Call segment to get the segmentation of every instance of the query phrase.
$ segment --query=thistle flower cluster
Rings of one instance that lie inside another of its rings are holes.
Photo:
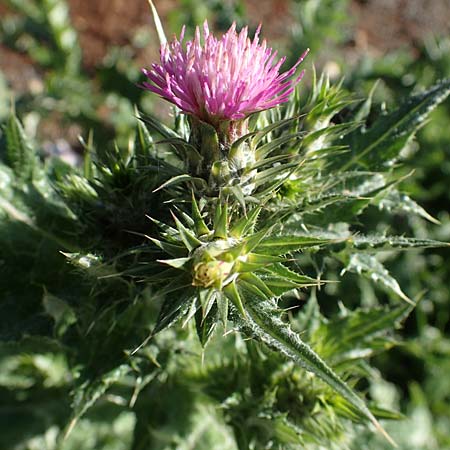
[[[303,76],[303,72],[295,78],[291,78],[306,55],[307,51],[301,56],[294,66],[284,73],[280,73],[280,68],[285,60],[284,56],[276,62],[277,52],[267,47],[266,41],[259,43],[260,25],[257,30],[252,42],[248,36],[247,26],[237,33],[235,22],[219,40],[210,33],[206,20],[203,26],[203,40],[198,26],[196,30],[194,39],[183,44],[185,31],[184,26],[179,40],[175,37],[173,41],[162,45],[160,51],[160,64],[154,63],[151,70],[142,69],[150,82],[144,82],[142,86],[179,107],[182,111],[216,127],[222,121],[233,121],[243,119],[252,113],[268,109],[287,101],[290,95]]]

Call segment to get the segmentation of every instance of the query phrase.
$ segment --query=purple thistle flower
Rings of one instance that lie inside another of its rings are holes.
[[[207,20],[203,26],[203,43],[198,26],[195,32],[195,38],[183,45],[185,27],[183,27],[179,40],[175,37],[172,42],[162,45],[160,51],[160,64],[152,64],[152,69],[142,71],[151,82],[144,82],[143,87],[157,94],[177,106],[183,111],[217,127],[221,121],[231,121],[243,119],[251,113],[268,109],[287,101],[290,95],[303,76],[303,72],[296,78],[291,78],[309,50],[304,53],[293,67],[284,73],[278,72],[285,59],[284,57],[275,63],[277,52],[268,47],[265,40],[259,45],[259,25],[252,42],[248,37],[247,26],[237,33],[235,22],[220,40],[216,38],[209,32]]]

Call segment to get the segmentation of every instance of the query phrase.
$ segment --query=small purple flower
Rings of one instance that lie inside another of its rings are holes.
[[[179,40],[175,37],[172,42],[162,45],[160,51],[160,64],[152,64],[152,70],[142,70],[150,81],[143,83],[143,87],[157,94],[177,106],[183,111],[217,127],[221,121],[231,121],[243,119],[251,113],[268,109],[287,101],[290,95],[303,76],[303,72],[296,78],[291,78],[308,51],[304,53],[293,67],[284,73],[278,72],[285,59],[275,62],[277,52],[268,47],[265,40],[259,45],[259,25],[252,42],[248,36],[247,26],[237,33],[235,23],[219,40],[210,33],[206,20],[203,26],[203,43],[201,37],[199,27],[196,28],[194,39],[183,44],[185,27],[183,27]]]

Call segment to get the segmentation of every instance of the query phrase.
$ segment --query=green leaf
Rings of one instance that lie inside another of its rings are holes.
[[[322,141],[326,138],[328,141],[332,139],[336,139],[343,135],[347,134],[358,126],[358,122],[349,122],[340,124],[326,126],[310,133],[303,139],[302,144],[307,150],[308,152],[313,151],[319,150],[323,145]],[[319,143],[320,145],[316,144]]]
[[[286,261],[284,257],[273,256],[269,255],[261,255],[253,253],[249,253],[244,261],[239,258],[236,262],[236,271],[241,273],[242,272],[253,272],[258,270],[263,269],[275,263]]]
[[[256,149],[260,142],[272,132],[279,129],[291,124],[299,120],[300,114],[296,116],[292,117],[272,123],[268,125],[264,128],[256,133],[252,139],[250,147]]]
[[[280,164],[280,165],[258,172],[254,179],[254,183],[256,187],[262,186],[266,183],[276,181],[281,178],[283,179],[287,176],[292,174],[294,169],[299,167],[299,162],[294,162],[292,163]]]
[[[192,218],[194,222],[194,226],[195,228],[196,234],[200,236],[203,235],[211,233],[204,221],[202,216],[197,202],[193,190],[192,193]]]
[[[104,374],[92,382],[85,382],[79,389],[75,390],[75,396],[73,404],[74,412],[72,419],[66,428],[64,435],[64,440],[68,437],[78,421],[105,393],[112,385],[116,383],[129,373],[131,369],[130,365],[124,364]]]
[[[364,120],[368,117],[371,110],[372,104],[373,96],[377,87],[379,83],[378,79],[373,85],[367,97],[361,104],[356,111],[354,118],[354,120],[359,122]]]
[[[371,236],[355,235],[347,241],[350,245],[360,251],[365,250],[370,252],[392,250],[390,249],[404,250],[412,248],[427,248],[448,247],[450,244],[445,242],[438,241],[430,239],[410,238],[402,236],[383,236],[375,235]]]
[[[359,358],[361,354],[366,357],[373,352],[372,349],[374,339],[398,326],[411,312],[415,307],[412,305],[403,303],[393,308],[384,307],[382,308],[372,308],[368,310],[345,311],[345,316],[328,321],[323,321],[317,329],[312,337],[313,341],[318,342],[323,356],[329,358],[336,363],[340,363],[345,360]]]
[[[232,302],[237,309],[243,317],[247,317],[246,316],[245,308],[243,304],[242,299],[237,288],[235,281],[233,281],[223,288],[223,291],[227,298],[232,301]]]
[[[252,249],[255,253],[259,253],[265,255],[271,255],[278,256],[283,255],[303,249],[311,247],[324,245],[332,242],[333,240],[306,236],[278,236],[276,237],[271,237],[263,239],[257,246]]]
[[[265,160],[269,154],[275,150],[279,150],[283,145],[293,140],[300,138],[305,133],[304,132],[300,133],[296,133],[292,134],[288,133],[281,136],[265,144],[260,146],[256,149],[255,156],[257,161]]]
[[[424,123],[430,112],[450,94],[450,80],[445,80],[438,83],[425,92],[411,95],[408,100],[391,113],[381,116],[367,131],[361,128],[347,136],[343,143],[350,145],[351,153],[342,158],[338,158],[335,167],[343,171],[353,167],[358,167],[378,169],[388,166],[390,162],[395,161],[408,141]]]
[[[43,306],[46,313],[50,315],[53,319],[55,323],[55,334],[59,337],[63,336],[67,329],[77,321],[76,315],[74,311],[65,301],[60,298],[53,295],[46,291],[45,290],[43,298]]]
[[[6,153],[4,156],[7,162],[13,169],[15,174],[19,180],[26,181],[32,181],[34,170],[38,163],[37,157],[28,139],[20,122],[15,115],[11,114],[8,119],[4,127],[4,129],[6,140]]]
[[[252,291],[263,299],[267,299],[272,298],[274,294],[265,283],[261,278],[253,273],[244,273],[239,276],[240,285],[245,286],[248,290]]]
[[[180,257],[182,258],[177,258],[165,260],[158,260],[156,261],[170,266],[174,268],[179,269],[183,268],[186,264],[192,260],[192,258],[190,257]]]
[[[152,116],[147,114],[141,114],[139,118],[152,130],[158,133],[166,139],[181,139],[181,137],[171,129],[158,120]]]
[[[166,328],[170,327],[179,321],[187,314],[196,298],[191,289],[189,288],[182,293],[173,294],[165,299],[161,307],[157,321],[152,334],[154,335]]]
[[[265,239],[267,235],[271,232],[271,228],[266,228],[246,238],[246,240],[242,243],[237,246],[237,248],[241,251],[243,250],[244,253],[249,253],[251,252],[261,244],[261,241]],[[278,254],[274,256],[279,256]]]
[[[223,239],[227,239],[228,219],[228,204],[229,203],[225,202],[221,205],[219,199],[216,208],[216,213],[214,223],[214,237]]]
[[[292,161],[294,158],[299,159],[297,155],[287,153],[289,154],[284,154],[278,155],[257,161],[248,168],[248,172],[250,172],[257,169],[261,170],[262,167],[267,166],[272,166],[280,162],[290,160]]]
[[[223,325],[225,330],[226,330],[227,326],[229,311],[229,305],[228,296],[222,294],[218,294],[217,297],[217,301],[216,299],[218,310],[218,314],[219,318]]]
[[[347,271],[363,275],[374,282],[379,284],[389,291],[392,292],[398,296],[403,300],[410,304],[415,305],[413,301],[402,291],[398,283],[389,273],[382,263],[377,260],[375,256],[363,253],[355,253],[350,256],[348,263],[343,272]]]
[[[286,279],[291,281],[299,285],[303,285],[307,286],[316,285],[319,283],[316,279],[298,273],[288,268],[282,264],[278,263],[279,264],[273,264],[264,271],[274,275],[278,277]]]
[[[206,346],[212,335],[214,331],[217,324],[217,317],[216,319],[217,311],[217,305],[214,303],[213,310],[203,318],[202,310],[198,309],[195,316],[196,323],[196,327],[197,335],[201,344],[203,348]]]
[[[322,283],[315,279],[297,273],[287,268],[281,264],[275,264],[264,269],[258,273],[258,276],[273,293],[274,295],[278,297],[294,289],[316,286]]]
[[[192,232],[185,227],[176,216],[172,213],[173,218],[175,222],[180,238],[185,245],[188,250],[191,251],[200,246],[201,243]]]
[[[177,137],[169,138],[157,141],[156,144],[168,144],[172,146],[176,151],[178,156],[185,160],[190,162],[193,167],[195,167],[200,163],[203,158],[201,154],[198,152],[197,148],[182,138]]]
[[[146,236],[148,239],[165,252],[171,256],[175,257],[173,258],[185,257],[186,253],[186,248],[181,246],[176,245],[163,241],[161,241],[152,237],[148,236]]]
[[[383,430],[364,402],[326,363],[312,348],[301,339],[299,335],[291,330],[289,326],[280,319],[275,303],[271,301],[266,301],[244,288],[241,292],[247,312],[247,319],[237,318],[237,322],[243,331],[284,355],[298,364],[305,369],[313,373],[326,383],[357,409],[361,417],[370,420],[382,433]]]
[[[150,153],[154,146],[153,140],[148,130],[144,125],[140,119],[137,122],[135,141],[135,152],[138,157],[147,157]],[[140,113],[136,109],[136,116],[140,118]]]
[[[435,224],[440,224],[439,220],[433,217],[423,208],[407,195],[396,190],[392,189],[385,194],[380,196],[380,198],[376,200],[374,204],[378,206],[382,210],[395,213],[404,213],[417,215]]]
[[[372,202],[371,198],[345,196],[343,195],[337,195],[335,196],[329,196],[313,202],[305,204],[298,216],[302,218],[303,222],[309,225],[324,227],[332,223],[336,223],[353,220],[357,216]],[[293,226],[298,229],[295,222],[291,222],[290,229]]]
[[[241,186],[242,185],[235,185],[233,186],[228,186],[224,188],[223,189],[223,193],[226,195],[236,199],[242,208],[245,216],[247,213],[246,208],[246,204],[245,195]]]
[[[249,233],[253,233],[257,223],[259,215],[261,211],[261,207],[255,207],[250,211],[246,217],[242,217],[241,219],[237,220],[233,227],[231,228],[230,233],[232,237],[241,238]]]
[[[190,176],[192,175],[185,174],[181,174],[171,178],[155,189],[154,188],[153,192],[156,192],[166,188],[170,186],[175,186],[186,182],[190,182],[194,184],[199,184],[197,185],[203,186],[205,185],[205,181],[200,178]]]

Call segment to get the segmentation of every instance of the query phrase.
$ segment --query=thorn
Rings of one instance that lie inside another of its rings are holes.
[[[393,439],[384,429],[378,421],[373,417],[372,420],[372,422],[379,433],[395,448],[398,448],[398,445]]]
[[[70,423],[65,433],[64,434],[63,438],[63,442],[67,439],[70,433],[71,433],[75,426],[78,420],[77,418],[73,418]]]
[[[153,18],[161,46],[165,45],[167,43],[167,39],[164,32],[161,21],[158,14],[155,6],[152,1],[153,0],[148,0],[152,12]]]
[[[133,350],[130,354],[130,356],[133,356],[152,339],[153,335],[153,332],[151,332],[137,348]]]

